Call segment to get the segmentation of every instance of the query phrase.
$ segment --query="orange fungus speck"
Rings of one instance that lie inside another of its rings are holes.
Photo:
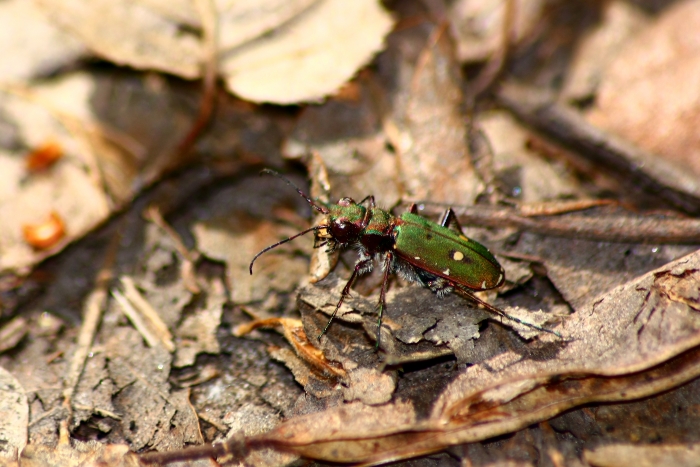
[[[41,222],[36,224],[30,224],[22,226],[24,240],[34,248],[40,250],[50,248],[60,241],[66,235],[65,226],[60,216],[55,212],[51,212],[48,218]]]

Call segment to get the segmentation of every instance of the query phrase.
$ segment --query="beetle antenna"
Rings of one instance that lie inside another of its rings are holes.
[[[253,273],[253,265],[257,258],[261,256],[264,253],[296,238],[306,234],[312,231],[316,231],[320,229],[328,228],[328,225],[321,225],[312,227],[296,234],[292,236],[265,248],[255,255],[251,262],[249,267],[249,271],[252,276]]]
[[[279,178],[295,189],[309,204],[312,207],[319,212],[323,214],[328,214],[329,212],[328,208],[320,205],[315,201],[308,196],[288,179],[279,173],[273,170],[269,169],[263,169],[259,174],[268,174],[273,175]]]

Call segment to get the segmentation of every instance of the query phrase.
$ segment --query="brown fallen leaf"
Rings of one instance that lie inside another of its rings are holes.
[[[202,56],[198,39],[195,34],[186,32],[178,28],[178,22],[147,2],[126,2],[98,1],[83,4],[79,1],[64,1],[42,0],[39,5],[51,21],[79,38],[86,46],[97,54],[109,58],[119,64],[128,64],[136,68],[155,69],[167,71],[192,80],[200,74],[199,63]],[[196,13],[193,8],[187,8],[189,15],[187,22],[196,24]]]
[[[700,175],[700,141],[697,131],[697,120],[700,116],[700,92],[694,84],[695,78],[700,72],[700,45],[695,39],[695,33],[700,25],[700,1],[683,1],[669,8],[647,28],[628,41],[603,75],[595,106],[588,116],[591,122],[628,140],[643,148],[683,167],[697,176]]]
[[[271,102],[281,104],[315,101],[335,92],[377,53],[383,48],[385,36],[393,26],[393,19],[377,0],[357,0],[350,2],[339,0],[322,0],[295,16],[293,20],[281,25],[273,33],[260,36],[234,51],[225,55],[221,64],[226,84],[232,92],[254,102]]]

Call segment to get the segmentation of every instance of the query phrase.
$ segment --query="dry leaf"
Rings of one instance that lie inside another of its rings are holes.
[[[355,0],[351,2],[340,0],[321,0],[269,34],[261,36],[225,55],[221,63],[221,68],[227,85],[231,91],[246,99],[258,102],[272,102],[282,104],[315,101],[333,93],[347,81],[383,47],[384,37],[390,30],[393,24],[391,17],[376,0]]]
[[[700,138],[697,131],[697,123],[700,118],[700,89],[696,84],[696,79],[700,72],[700,45],[696,32],[700,24],[700,1],[690,0],[677,3],[668,9],[646,30],[636,36],[624,47],[604,75],[594,109],[589,116],[591,122],[675,163],[700,177]]]
[[[197,35],[193,32],[186,31],[160,11],[145,2],[98,0],[85,3],[78,0],[36,0],[48,17],[63,28],[79,37],[86,46],[97,54],[113,61],[118,64],[126,64],[136,68],[166,71],[190,79],[200,75],[201,48]]]
[[[522,126],[517,124],[513,116],[503,111],[494,111],[479,114],[478,121],[491,143],[493,151],[494,169],[499,187],[503,193],[526,203],[544,200],[556,199],[581,195],[577,189],[578,185],[573,177],[556,169],[553,165],[542,159],[535,151],[528,147],[529,134]],[[509,274],[507,278],[512,281],[510,269],[506,268]]]
[[[65,155],[62,161],[44,174],[26,177],[25,160],[16,156],[25,152],[16,149],[0,148],[0,172],[4,176],[0,196],[0,216],[4,221],[0,227],[0,271],[20,271],[37,262],[49,253],[37,251],[23,239],[21,226],[37,224],[37,212],[55,212],[58,217],[54,217],[42,232],[32,232],[28,241],[36,239],[36,248],[47,248],[55,245],[57,241],[65,236],[64,245],[105,219],[108,212],[108,198],[86,167],[87,156],[81,141],[76,134],[67,132],[64,126],[68,121],[75,122],[69,117],[62,118],[60,114],[80,108],[84,110],[89,104],[90,82],[84,75],[46,84],[31,91],[14,88],[17,93],[23,92],[26,99],[18,98],[19,94],[1,96],[0,103],[5,120],[20,130],[23,139],[21,144],[38,147],[50,139],[62,148]]]
[[[295,418],[281,424],[271,431],[249,441],[252,446],[258,441],[263,445],[268,444],[281,450],[295,452],[303,457],[319,459],[336,459],[342,462],[360,462],[368,458],[378,447],[381,449],[383,434],[394,433],[403,427],[417,427],[414,410],[410,403],[401,402],[380,406],[367,406],[359,402],[354,402],[331,409],[319,414],[312,414]]]
[[[338,0],[299,0],[292,2],[269,0],[265,3],[217,2],[220,34],[220,69],[230,90],[248,100],[286,104],[319,100],[341,87],[382,48],[384,38],[394,23],[377,0],[357,0],[349,3]],[[201,76],[202,44],[196,30],[202,26],[197,11],[190,3],[181,3],[182,9],[162,5],[154,0],[134,1],[97,1],[86,4],[69,1],[40,0],[40,4],[53,21],[75,34],[95,53],[115,62],[141,69],[152,69],[169,72],[190,79]]]
[[[87,51],[79,40],[56,27],[43,13],[35,2],[22,0],[6,0],[0,3],[0,43],[4,45],[3,53],[0,57],[0,75],[3,81],[19,81],[40,76],[45,76],[85,55]]]
[[[396,386],[396,376],[395,372],[381,371],[375,368],[364,368],[360,367],[353,370],[348,373],[347,387],[343,389],[343,393],[345,401],[353,401],[358,400],[367,405],[379,405],[390,401],[395,390]]]
[[[256,259],[252,275],[248,268],[256,253],[269,246],[306,228],[305,222],[296,214],[281,208],[288,207],[300,207],[307,210],[304,199],[290,198],[283,182],[274,177],[253,175],[223,191],[211,202],[212,207],[206,218],[199,221],[192,228],[197,245],[197,249],[209,257],[226,262],[228,279],[232,289],[233,299],[238,303],[249,303],[269,298],[270,289],[280,294],[292,291],[306,275],[308,261],[292,253],[296,251],[310,252],[312,245],[307,238],[286,244]],[[286,214],[297,227],[281,222],[276,214]],[[277,221],[266,220],[277,217]],[[286,273],[279,274],[280,269]]]

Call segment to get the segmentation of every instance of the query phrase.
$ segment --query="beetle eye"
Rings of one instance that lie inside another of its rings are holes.
[[[350,206],[356,204],[353,198],[345,197],[339,200],[337,204],[342,207],[345,207]]]
[[[346,220],[342,219],[338,219],[332,224],[330,228],[332,237],[338,241],[342,243],[347,243],[352,241],[356,239],[359,234],[361,229],[355,224]]]

